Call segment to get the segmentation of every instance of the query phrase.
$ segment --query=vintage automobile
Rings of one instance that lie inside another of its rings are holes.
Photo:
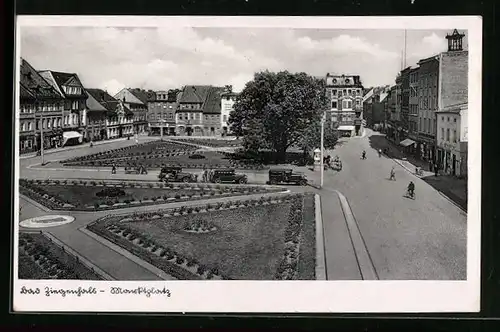
[[[298,185],[307,185],[307,179],[305,175],[301,173],[296,173],[291,170],[293,169],[270,169],[269,172],[269,179],[268,184],[274,184],[283,183],[288,184],[292,183]]]
[[[146,168],[142,166],[135,167],[131,167],[127,166],[125,168],[125,174],[148,174],[148,172]]]
[[[210,171],[208,175],[208,181],[214,183],[233,183],[246,184],[248,181],[246,174],[236,173],[234,169],[216,169]]]
[[[173,166],[166,166],[161,169],[158,177],[160,181],[171,182],[186,182],[184,183],[193,182],[197,182],[197,176],[198,175],[185,172],[183,172],[181,167]]]

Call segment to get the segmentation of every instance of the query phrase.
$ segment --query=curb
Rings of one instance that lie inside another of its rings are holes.
[[[103,238],[88,230],[84,227],[77,229],[94,240],[98,242],[128,259],[158,277],[162,280],[178,280],[173,277],[162,270],[146,262],[117,245],[108,240]]]
[[[60,240],[52,234],[48,232],[45,232],[42,234],[49,238],[57,245],[61,247],[64,247],[66,251],[74,256],[78,257],[79,261],[83,264],[92,269],[100,275],[106,280],[115,280],[115,278],[114,278],[91,262],[66,244]]]
[[[325,248],[324,241],[323,222],[321,210],[321,197],[317,194],[315,194],[315,204],[316,236],[316,268],[315,272],[316,276],[316,280],[327,280],[326,261]]]
[[[363,280],[379,280],[379,278],[370,255],[363,237],[347,200],[345,196],[338,191],[336,191],[339,198],[341,207],[343,211],[346,223],[353,247],[358,265],[360,270],[361,276]]]
[[[49,212],[54,211],[50,209],[32,199],[20,193],[18,193],[19,198],[21,198],[25,200],[29,203],[35,206],[45,212]]]

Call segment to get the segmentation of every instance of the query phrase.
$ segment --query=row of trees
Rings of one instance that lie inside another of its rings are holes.
[[[254,153],[262,149],[273,149],[278,161],[284,161],[286,157],[286,150],[292,146],[301,147],[306,154],[313,149],[318,148],[320,144],[321,117],[328,106],[329,101],[326,94],[326,89],[324,80],[310,76],[305,73],[292,73],[285,71],[277,73],[266,71],[255,74],[253,80],[247,83],[243,91],[239,94],[228,122],[235,135],[243,137],[243,143],[246,150]],[[324,146],[332,149],[338,139],[335,131],[328,129],[335,125],[327,119],[325,125]]]

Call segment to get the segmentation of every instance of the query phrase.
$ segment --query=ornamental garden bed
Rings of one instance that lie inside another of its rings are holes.
[[[181,142],[184,142],[194,144],[198,144],[203,146],[216,147],[241,147],[243,143],[244,142],[240,139],[229,140],[225,139],[210,139],[188,138],[183,138],[181,139],[173,138],[173,140]]]
[[[182,280],[205,279],[270,280],[315,280],[315,252],[314,207],[307,202],[314,196],[307,194],[288,194],[254,200],[236,200],[225,203],[217,203],[186,208],[166,209],[158,211],[117,216],[106,216],[87,226],[89,230],[111,241],[168,273],[174,277]]]
[[[203,184],[165,183],[157,182],[118,182],[75,180],[70,181],[50,180],[30,180],[20,179],[20,193],[29,197],[53,210],[63,210],[67,211],[76,210],[90,211],[95,210],[106,210],[157,204],[208,199],[264,193],[283,192],[285,188],[241,185],[237,186]]]
[[[180,154],[194,151],[198,148],[190,145],[180,143],[163,141],[152,141],[138,144],[96,153],[72,158],[66,160],[63,162],[75,162],[100,160],[117,159],[127,157],[147,158],[153,156],[165,156],[167,157],[171,155]]]
[[[185,168],[225,168],[248,169],[265,169],[264,165],[256,163],[249,159],[241,160],[233,160],[232,154],[215,151],[194,151],[189,151],[161,154],[127,155],[115,157],[108,156],[105,158],[97,158],[92,155],[76,159],[67,160],[58,162],[59,165],[70,167],[111,167],[114,165],[118,167],[133,167],[138,165],[142,165],[149,169],[160,168],[164,166],[179,166]],[[54,167],[54,165],[47,164],[46,168]],[[193,158],[193,156],[203,156],[200,158]]]
[[[63,279],[86,280],[103,280],[103,278],[92,269],[80,262],[78,258],[67,252],[64,248],[57,245],[41,233],[26,233],[20,232],[19,237],[19,279]]]

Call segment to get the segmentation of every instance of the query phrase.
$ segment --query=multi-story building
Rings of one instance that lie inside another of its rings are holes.
[[[377,130],[384,128],[385,120],[385,110],[387,101],[388,89],[387,87],[378,87],[370,89],[364,96],[363,99],[363,114],[366,121],[366,126],[375,129],[375,125],[377,128]]]
[[[225,136],[231,132],[229,127],[228,122],[230,115],[234,109],[234,105],[238,94],[232,91],[232,86],[226,85],[222,93],[221,98],[221,121],[222,135]]]
[[[63,141],[63,145],[71,143],[82,143],[83,134],[84,129],[82,123],[87,96],[84,87],[76,73],[71,73],[59,72],[48,70],[38,72],[45,79],[64,99],[63,122]]]
[[[124,104],[123,106],[133,112],[133,134],[143,135],[147,133],[148,125],[147,117],[148,109],[148,102],[155,100],[156,96],[155,92],[150,90],[146,91],[145,90],[136,88],[132,89],[128,88],[124,88],[113,97],[119,100]]]
[[[344,136],[362,135],[365,123],[363,117],[363,88],[359,75],[332,75],[327,72],[326,79],[326,91],[330,106],[326,116],[330,117],[332,125],[337,124],[337,130]]]
[[[440,162],[436,158],[436,133],[437,127],[435,114],[438,110],[443,109],[451,105],[467,102],[468,98],[467,90],[468,86],[468,52],[462,49],[462,40],[464,36],[455,29],[452,35],[447,35],[448,43],[448,51],[419,61],[419,118],[418,122],[419,132],[419,145],[421,156],[429,160]]]
[[[410,88],[409,95],[409,103],[408,126],[408,131],[409,129],[408,137],[414,141],[418,143],[418,126],[419,104],[419,98],[418,94],[419,90],[419,67],[412,67],[410,71],[409,88]],[[415,148],[414,152],[419,152],[417,144],[414,145]]]
[[[411,67],[407,67],[401,71],[401,119],[402,135],[401,139],[404,139],[408,137],[409,129],[409,116],[410,94],[410,81]]]
[[[103,105],[104,100],[113,98],[108,93],[100,89],[86,89],[88,96],[86,103],[86,108],[84,111],[84,119],[83,123],[85,127],[84,136],[84,141],[96,141],[108,139],[106,122],[109,110]]]
[[[437,161],[443,171],[447,174],[462,177],[467,177],[467,127],[468,103],[463,103],[459,104],[446,106],[436,112],[437,130],[436,138],[437,144]]]
[[[181,90],[173,89],[175,90],[161,91],[157,91],[154,100],[148,102],[148,112],[147,117],[149,129],[149,134],[154,136],[161,135],[161,131],[163,127],[163,135],[175,135],[175,129],[176,125],[175,120],[175,116],[177,105],[177,100]]]
[[[400,113],[398,111],[398,89],[396,85],[392,85],[389,90],[388,101],[388,113],[387,134],[387,138],[394,141],[396,138],[396,133],[399,126],[399,117]]]
[[[19,86],[20,90],[19,117],[20,153],[32,152],[40,149],[41,145],[42,130],[43,134],[44,148],[50,148],[60,146],[63,140],[62,135],[62,120],[64,105],[63,98],[25,59],[21,58]]]
[[[210,86],[185,86],[182,91],[179,100],[176,115],[176,127],[177,135],[184,136],[215,136],[221,134],[221,128],[220,111],[222,88]]]

